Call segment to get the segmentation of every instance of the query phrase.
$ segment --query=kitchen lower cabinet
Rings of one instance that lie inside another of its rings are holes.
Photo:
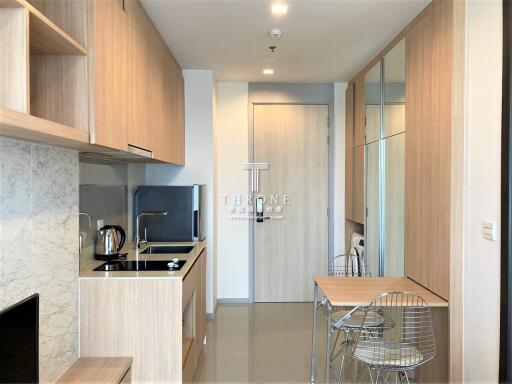
[[[174,383],[191,382],[198,365],[205,337],[205,276],[206,248],[203,248],[198,256],[186,261],[194,263],[183,278],[158,276],[155,272],[139,272],[139,277],[114,277],[106,275],[90,278],[80,277],[80,357],[115,356],[130,356],[134,358],[131,370],[133,382],[170,382]]]
[[[182,307],[184,308],[183,313],[183,337],[182,335],[183,345],[182,361],[183,369],[183,383],[191,382],[198,366],[205,338],[206,315],[205,298],[205,282],[206,250],[205,248],[197,260],[194,266],[184,279],[183,286]]]

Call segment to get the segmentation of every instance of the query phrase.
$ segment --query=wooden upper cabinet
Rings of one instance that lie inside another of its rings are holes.
[[[365,144],[365,95],[364,90],[365,84],[364,79],[364,75],[359,75],[354,81],[354,146],[360,146]]]
[[[132,106],[129,110],[128,139],[128,144],[154,153],[154,145],[157,141],[154,122],[157,118],[155,114],[155,105],[159,102],[153,95],[154,87],[159,85],[154,80],[156,76],[155,70],[158,57],[155,57],[156,50],[155,43],[157,32],[142,6],[138,0],[125,0],[125,6],[128,17],[128,49],[130,53],[129,66],[130,81],[128,85],[128,103]]]
[[[154,147],[155,157],[164,161],[180,165],[184,164],[184,84],[181,69],[169,50],[159,50],[159,70],[155,72],[159,74],[157,81],[162,85],[154,88],[158,93],[157,97],[158,103],[156,106],[155,116],[158,118],[153,122],[158,131],[158,140]]]
[[[94,11],[93,25],[94,29],[93,39],[94,49],[91,61],[93,69],[94,91],[92,98],[94,102],[94,124],[91,130],[93,142],[107,147],[125,151],[131,146],[151,152],[154,159],[175,164],[184,164],[184,155],[183,80],[179,66],[143,7],[139,0],[114,0],[96,1],[90,0]]]
[[[346,219],[353,220],[354,208],[353,191],[354,193],[354,149],[353,145],[354,141],[354,83],[350,82],[346,91],[345,128],[345,204],[345,215]]]
[[[107,147],[124,151],[128,149],[127,132],[129,106],[126,99],[127,92],[126,87],[129,81],[128,69],[127,30],[128,32],[127,15],[120,0],[105,0],[103,1],[89,1],[92,8],[92,36],[91,43],[93,47],[89,62],[92,81],[90,110],[91,120],[91,142]]]
[[[176,164],[184,164],[184,148],[183,97],[184,90],[181,69],[156,28],[138,0],[125,0],[128,15],[129,37],[129,52],[131,52],[130,64],[131,86],[131,100],[130,121],[128,127],[128,144],[152,152],[155,159]]]

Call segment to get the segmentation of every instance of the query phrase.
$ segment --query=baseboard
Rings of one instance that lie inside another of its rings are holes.
[[[218,304],[246,304],[250,303],[250,302],[249,298],[218,298],[217,301]]]

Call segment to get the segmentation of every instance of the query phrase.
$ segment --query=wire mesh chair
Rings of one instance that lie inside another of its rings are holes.
[[[329,260],[327,275],[339,277],[371,277],[371,273],[363,256],[355,255],[339,255]],[[347,338],[347,333],[353,329],[357,329],[361,324],[362,318],[357,318],[357,315],[346,319],[346,322],[339,323],[341,319],[346,317],[349,311],[342,307],[333,307],[331,311],[333,315],[332,322],[333,332],[336,334],[330,356],[332,362],[341,354],[341,350],[336,348],[339,340],[340,331],[345,332],[345,341]],[[323,313],[327,315],[328,307],[328,303],[327,299],[324,295],[319,303],[318,309]],[[336,354],[334,351],[337,349]]]
[[[371,272],[363,255],[352,255],[339,255],[329,260],[328,267],[328,276],[349,277],[372,277]]]
[[[386,373],[384,384],[388,380],[390,373],[395,372],[397,381],[403,378],[409,383],[408,372],[436,357],[436,348],[431,313],[427,303],[420,297],[413,293],[405,292],[390,292],[378,296],[366,307],[362,309],[364,315],[358,331],[352,333],[352,338],[346,340],[342,346],[343,357],[340,369],[339,383],[341,379],[341,374],[345,355],[367,365],[372,383],[374,382],[372,371],[376,372],[375,383],[379,382],[380,373]],[[376,329],[374,325],[383,320],[382,325]]]

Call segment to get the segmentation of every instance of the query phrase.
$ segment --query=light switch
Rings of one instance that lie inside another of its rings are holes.
[[[98,219],[97,222],[97,230],[99,231],[104,225],[104,220],[102,219]]]
[[[482,229],[482,233],[484,238],[491,241],[495,241],[496,239],[496,224],[493,222],[483,222]]]

